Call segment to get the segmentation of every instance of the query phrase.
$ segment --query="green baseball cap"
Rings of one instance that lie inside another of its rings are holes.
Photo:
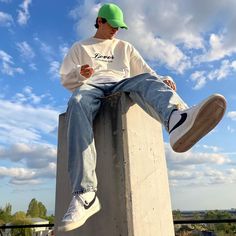
[[[116,5],[112,3],[109,3],[105,4],[99,9],[98,16],[99,17],[105,18],[110,25],[115,28],[117,27],[122,28],[128,29],[128,28],[124,21],[123,17],[123,13],[121,9]]]

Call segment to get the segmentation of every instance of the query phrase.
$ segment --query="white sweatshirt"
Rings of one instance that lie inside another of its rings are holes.
[[[117,39],[105,39],[90,38],[80,42],[75,43],[69,51],[62,64],[60,69],[61,79],[62,84],[69,90],[73,91],[83,83],[98,83],[117,82],[123,79],[135,76],[144,73],[150,73],[164,80],[167,79],[172,79],[169,77],[165,77],[157,75],[147,64],[135,48],[129,43],[125,41]],[[94,69],[94,74],[88,80],[80,74],[80,70],[81,66],[87,64]]]

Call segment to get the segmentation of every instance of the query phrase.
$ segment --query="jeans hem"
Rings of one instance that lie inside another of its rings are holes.
[[[97,192],[97,188],[89,187],[89,188],[78,190],[73,192],[72,194],[74,195],[83,194],[89,192]]]

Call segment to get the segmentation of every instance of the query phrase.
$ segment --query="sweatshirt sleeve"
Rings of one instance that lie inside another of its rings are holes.
[[[163,81],[166,80],[170,80],[174,82],[172,78],[170,76],[166,76],[158,75],[145,61],[137,50],[132,46],[131,45],[130,62],[130,73],[131,77],[139,74],[146,73],[150,73],[150,74],[155,76],[159,78]]]
[[[80,69],[81,67],[79,58],[80,52],[80,48],[78,43],[77,43],[75,44],[74,44],[65,57],[63,61],[60,69],[61,81],[62,85],[71,91],[73,91],[78,87],[81,85],[82,81],[87,79],[80,74]]]

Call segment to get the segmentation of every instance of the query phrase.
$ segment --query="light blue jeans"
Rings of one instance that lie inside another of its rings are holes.
[[[158,78],[147,73],[130,78],[125,79],[117,83],[95,84],[84,84],[76,89],[68,103],[68,107],[66,116],[67,122],[68,169],[73,193],[80,193],[97,190],[97,179],[95,170],[96,166],[96,152],[93,131],[93,121],[100,107],[102,98],[117,92],[127,92],[132,100],[145,110],[147,113],[162,123],[168,131],[168,124],[169,118],[174,109],[187,108],[187,106],[177,94]]]

